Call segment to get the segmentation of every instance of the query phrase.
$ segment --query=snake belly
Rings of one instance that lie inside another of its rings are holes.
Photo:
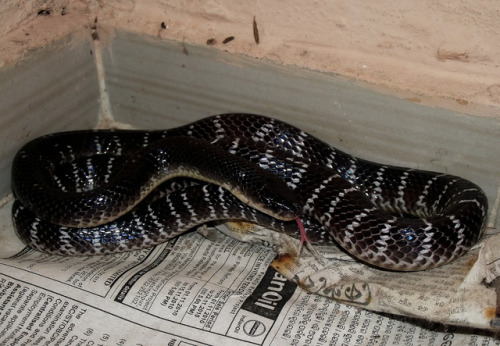
[[[214,146],[230,154],[225,160],[231,161],[233,156],[246,166],[255,166],[270,173],[293,191],[293,196],[278,192],[280,206],[292,200],[290,209],[298,202],[303,218],[318,224],[314,232],[327,232],[338,245],[355,258],[375,267],[403,271],[426,270],[448,263],[463,255],[480,239],[487,214],[487,200],[483,191],[470,181],[451,175],[378,164],[351,156],[291,125],[265,116],[249,114],[224,114],[206,118],[184,126],[167,130],[147,131],[111,130],[67,132],[42,137],[33,145],[22,148],[14,160],[12,179],[14,193],[18,200],[13,207],[14,224],[21,239],[36,249],[53,253],[80,255],[131,250],[158,244],[207,221],[224,219],[249,220],[279,231],[293,232],[293,222],[276,219],[276,215],[245,204],[251,198],[236,198],[224,188],[202,184],[177,191],[160,200],[162,207],[136,205],[158,184],[134,179],[115,179],[116,175],[128,178],[130,173],[144,168],[127,169],[131,156],[136,157],[138,152],[145,151],[153,162],[166,160],[151,153],[150,147],[162,148],[161,143],[166,139],[190,137],[203,140],[207,147]],[[84,212],[65,197],[69,194],[59,190],[71,189],[85,196],[81,199],[87,206]],[[193,167],[210,165],[211,158],[191,152],[186,155],[193,155]],[[104,195],[95,187],[113,180],[113,196]],[[133,214],[124,212],[114,198],[135,201],[126,203]],[[156,228],[151,234],[144,225],[154,223]],[[150,221],[141,221],[142,215],[150,213]],[[256,174],[249,168],[243,175]],[[159,217],[160,213],[167,213],[169,217]],[[229,171],[239,171],[233,165]],[[218,182],[211,177],[205,181]]]

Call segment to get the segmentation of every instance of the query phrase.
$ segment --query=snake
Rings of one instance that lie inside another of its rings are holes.
[[[355,157],[288,123],[263,115],[240,113],[230,113],[211,116],[182,126],[163,130],[81,130],[48,134],[28,142],[17,152],[12,165],[12,187],[15,199],[12,210],[13,224],[20,239],[31,248],[47,253],[71,256],[105,254],[142,249],[162,243],[207,222],[234,220],[247,221],[298,237],[296,220],[303,220],[312,243],[321,242],[337,246],[355,259],[375,268],[398,271],[415,271],[432,269],[453,261],[468,252],[483,236],[488,206],[487,197],[480,187],[470,181],[450,174],[381,164]]]

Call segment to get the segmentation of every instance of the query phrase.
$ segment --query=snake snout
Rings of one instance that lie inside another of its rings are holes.
[[[285,184],[276,184],[274,181],[274,184],[265,184],[261,186],[258,193],[260,202],[262,205],[262,209],[266,211],[270,215],[278,219],[287,221],[296,219],[298,217],[302,214],[302,207],[292,190],[288,189]]]

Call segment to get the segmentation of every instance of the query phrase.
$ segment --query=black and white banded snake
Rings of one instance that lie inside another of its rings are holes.
[[[258,223],[275,230],[299,234],[294,219],[299,216],[319,234],[309,233],[309,237],[320,239],[327,234],[349,254],[362,261],[377,267],[404,271],[423,270],[437,267],[454,260],[469,250],[481,237],[487,211],[487,200],[482,190],[472,182],[450,175],[377,164],[351,156],[288,124],[265,116],[246,114],[225,114],[206,118],[178,128],[154,131],[96,130],[65,132],[43,136],[28,143],[16,154],[12,170],[12,184],[16,200],[13,207],[13,220],[18,235],[27,245],[44,252],[66,255],[102,254],[133,250],[159,244],[203,223],[213,220],[244,220]],[[137,203],[161,182],[165,175],[198,178],[207,181],[198,184],[175,179],[171,185],[182,186],[151,203]]]

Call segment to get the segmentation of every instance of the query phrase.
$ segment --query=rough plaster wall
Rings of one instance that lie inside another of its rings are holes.
[[[32,51],[39,48],[47,45],[73,32],[89,27],[88,22],[89,7],[85,1],[61,0],[48,1],[34,0],[0,0],[0,42],[0,68],[6,64],[14,64]]]
[[[499,117],[500,97],[500,46],[498,42],[500,30],[500,3],[496,0],[475,1],[471,0],[449,1],[427,0],[417,2],[384,0],[375,2],[355,1],[327,1],[305,2],[298,0],[279,1],[185,0],[127,0],[105,1],[88,0],[16,1],[0,0],[0,66],[14,62],[32,50],[45,45],[71,32],[79,31],[90,36],[96,16],[101,39],[111,34],[113,28],[120,28],[153,36],[205,45],[208,39],[215,39],[214,48],[351,77],[422,103],[441,106],[477,115]],[[252,23],[255,16],[261,43],[255,43]],[[235,36],[234,40],[225,44],[221,42],[228,36]],[[43,15],[43,10],[49,10],[51,15]]]

